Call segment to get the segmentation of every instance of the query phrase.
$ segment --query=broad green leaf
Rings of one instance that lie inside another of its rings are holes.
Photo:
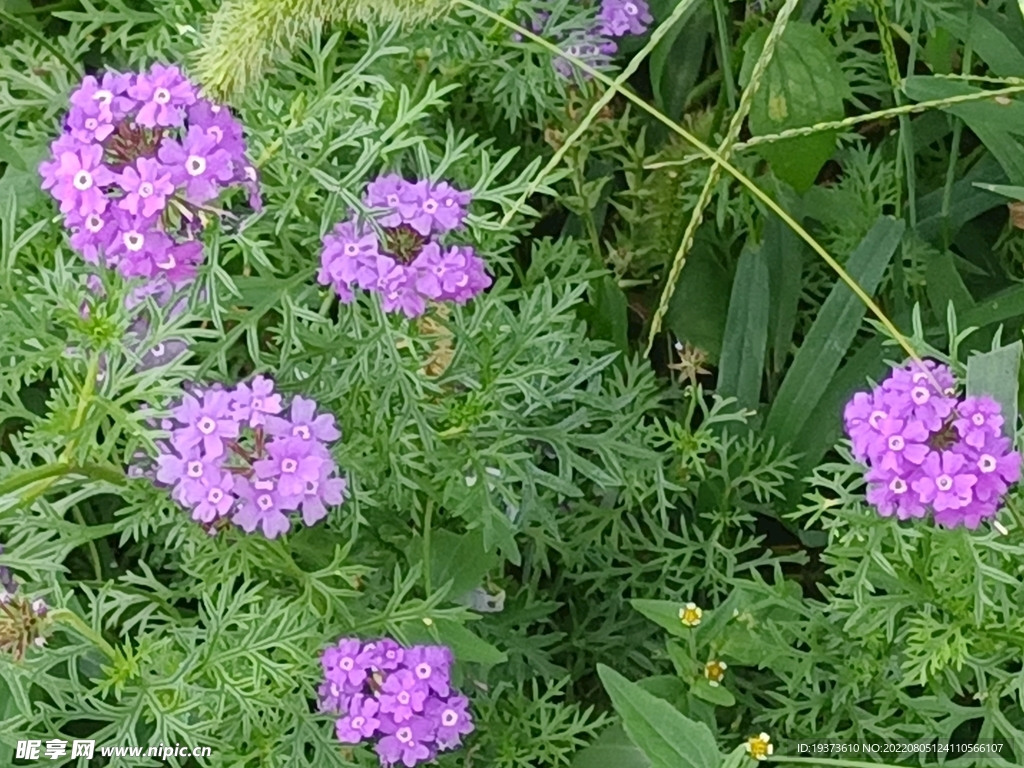
[[[482,639],[465,626],[451,619],[435,619],[430,628],[418,619],[402,623],[402,630],[412,643],[434,643],[439,642],[450,647],[458,661],[486,665],[497,665],[507,661],[507,655],[494,646]]]
[[[676,675],[657,675],[638,680],[637,684],[646,691],[672,704],[678,709],[680,702],[684,701],[687,693],[687,687],[680,677]]]
[[[986,353],[972,355],[968,360],[966,390],[968,396],[988,395],[997,401],[1002,407],[1002,414],[1005,420],[1003,431],[1004,435],[1012,438],[1016,435],[1021,357],[1024,352],[1024,342],[1020,340]]]
[[[691,692],[696,696],[701,699],[717,706],[728,707],[734,706],[736,702],[735,697],[725,688],[721,686],[712,686],[707,678],[701,677],[696,680],[691,688]]]
[[[953,104],[942,109],[961,118],[996,158],[1005,171],[1011,183],[1015,185],[1024,184],[1024,146],[1016,137],[1024,134],[1024,103],[1007,98],[1000,102],[990,99]],[[980,89],[955,81],[943,78],[915,76],[905,80],[905,92],[914,101],[924,101],[980,93]]]
[[[1009,198],[1016,201],[1024,202],[1024,186],[1018,186],[982,183],[976,182],[974,186]]]
[[[988,64],[993,73],[999,77],[1018,77],[1024,75],[1024,56],[999,27],[1000,22],[1005,25],[1005,18],[998,14],[991,14],[989,19],[980,8],[954,15],[950,14],[943,18],[942,26],[950,30],[963,43],[970,44],[975,54]]]
[[[1024,314],[1024,285],[1017,285],[977,303],[975,306],[958,316],[958,324],[960,328],[975,327],[982,328],[988,325],[1005,321]]]
[[[817,315],[778,392],[765,424],[765,434],[773,438],[780,444],[793,444],[827,389],[860,327],[867,309],[863,303],[843,281],[837,281]],[[881,216],[846,262],[846,271],[869,296],[874,293],[900,241],[905,228],[904,222]]]
[[[433,531],[431,546],[431,574],[433,585],[439,588],[452,579],[453,583],[448,596],[454,599],[479,586],[484,576],[497,565],[499,559],[497,553],[493,550],[489,552],[485,549],[483,532],[479,528],[463,534],[457,534],[444,530]]]
[[[650,82],[656,105],[670,118],[679,120],[687,99],[700,73],[707,43],[714,30],[711,4],[699,3],[686,13],[662,39],[651,53],[649,61]],[[676,7],[675,0],[651,3],[651,13],[659,25]]]
[[[629,604],[645,617],[667,630],[673,635],[680,637],[686,637],[693,629],[680,623],[679,612],[683,604],[671,601],[644,599],[632,599]]]
[[[769,271],[770,297],[769,347],[773,350],[772,368],[776,373],[783,370],[789,354],[798,313],[798,306],[803,287],[802,278],[806,246],[803,240],[777,216],[769,215],[765,222],[762,250]]]
[[[740,256],[731,294],[718,375],[718,393],[724,397],[736,397],[739,407],[756,408],[759,404],[770,313],[769,274],[764,255],[760,246],[747,245]]]
[[[731,287],[731,275],[717,260],[712,250],[705,242],[697,240],[682,270],[666,316],[666,324],[676,337],[706,352],[711,363],[717,365],[721,352]]]
[[[653,768],[719,768],[724,759],[710,730],[703,724],[687,718],[668,703],[647,692],[610,668],[599,664],[597,670],[630,739],[645,753]]]
[[[592,744],[576,753],[571,764],[571,768],[651,768],[651,763],[644,754],[630,739],[622,727],[617,724],[604,731]]]
[[[581,313],[591,330],[594,337],[610,341],[623,353],[628,353],[628,308],[626,296],[613,277],[606,275],[590,281],[590,289],[588,293],[588,303],[580,306]]]
[[[953,57],[956,52],[957,46],[956,40],[952,34],[942,26],[933,30],[927,35],[926,42],[921,52],[922,59],[931,69],[936,74],[950,74],[953,70]]]
[[[950,301],[958,313],[968,309],[975,303],[957,269],[953,254],[949,250],[928,260],[926,268],[926,287],[935,317],[941,319],[946,315]]]
[[[790,20],[778,41],[751,105],[749,123],[752,135],[760,136],[841,119],[845,116],[843,101],[850,93],[847,81],[837,61],[836,51],[826,35],[811,23]],[[775,175],[799,191],[805,190],[812,185],[822,166],[834,153],[838,133],[833,130],[756,146],[756,151],[769,162]],[[762,27],[749,38],[744,48],[744,61],[741,83],[745,85],[768,37],[768,27]]]

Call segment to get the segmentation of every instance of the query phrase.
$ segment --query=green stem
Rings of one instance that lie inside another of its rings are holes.
[[[422,540],[423,544],[423,569],[425,592],[428,600],[432,593],[431,566],[431,543],[432,501],[427,499],[424,515]]]
[[[713,0],[717,34],[719,46],[720,68],[723,74],[723,82],[729,110],[734,113],[736,109],[736,89],[733,77],[729,47],[729,31],[725,11],[722,0]]]
[[[955,121],[948,165],[944,184],[942,201],[941,216],[944,248],[949,248],[951,237],[950,238],[951,223],[949,215],[951,206],[952,188],[955,181],[956,167],[959,155],[963,124],[962,120],[954,116]],[[973,50],[971,45],[968,41],[965,45],[962,61],[962,73],[969,73],[972,63]]]
[[[785,764],[797,764],[819,766],[833,766],[836,768],[899,768],[901,767],[887,763],[880,763],[852,760],[824,758],[812,758],[790,757],[779,755],[774,755],[769,759],[776,763]]]
[[[500,22],[558,55],[571,60],[575,65],[625,98],[695,147],[705,156],[735,178],[753,195],[774,213],[809,245],[842,280],[879,321],[889,334],[915,362],[922,364],[920,356],[907,339],[856,281],[846,271],[803,227],[753,181],[697,137],[633,92],[622,87],[625,78],[635,70],[634,63],[662,37],[659,33],[671,26],[682,14],[689,3],[681,2],[671,17],[656,29],[649,43],[615,82],[602,72],[579,59],[563,51],[553,44],[519,25],[510,22],[489,9],[471,0],[455,0],[456,3],[472,10],[479,14]],[[518,203],[507,213],[499,227],[506,226],[526,199],[547,176],[549,170],[561,156],[556,152],[546,171],[542,171]],[[595,107],[610,101],[614,94],[610,92]]]
[[[87,543],[95,575],[98,581],[103,581],[103,576],[102,567],[96,545],[94,540],[90,538]],[[78,523],[84,528],[88,528],[89,526],[80,510],[76,504],[72,509],[73,515]]]
[[[113,661],[117,658],[117,652],[103,637],[84,622],[78,615],[67,609],[59,609],[49,613],[49,618],[56,622],[61,623],[74,630],[81,636],[91,642]]]

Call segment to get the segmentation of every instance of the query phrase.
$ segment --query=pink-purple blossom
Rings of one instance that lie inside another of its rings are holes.
[[[1021,454],[1013,450],[1011,440],[1003,436],[1004,420],[999,403],[988,396],[957,398],[955,377],[948,366],[928,360],[893,369],[888,378],[871,392],[857,392],[844,409],[844,420],[854,458],[868,467],[866,500],[884,517],[895,515],[900,520],[925,517],[929,512],[941,526],[976,528],[982,520],[994,517],[1008,488],[1021,478]]]
[[[445,646],[419,645],[405,649],[389,638],[364,642],[351,638],[343,638],[323,652],[321,659],[325,679],[318,689],[319,711],[338,714],[334,731],[340,743],[350,745],[376,740],[374,746],[383,768],[402,764],[408,768],[434,759],[438,753],[461,747],[463,738],[475,730],[468,699],[450,688],[451,666],[454,660],[451,650]]]
[[[299,510],[304,524],[311,526],[328,515],[328,508],[344,503],[347,488],[327,445],[340,437],[331,414],[318,414],[315,401],[297,397],[290,410],[296,421],[277,416],[285,410],[280,393],[274,391],[274,382],[259,375],[249,384],[240,384],[231,390],[218,386],[186,392],[160,426],[170,434],[166,441],[160,440],[154,480],[171,488],[171,497],[182,506],[191,509],[193,519],[204,524],[211,533],[231,524],[250,534],[257,531],[272,539],[290,531]],[[264,427],[270,418],[274,419],[272,431]]]
[[[489,287],[492,281],[483,262],[472,247],[464,245],[444,246],[436,239],[446,233],[463,228],[471,195],[444,182],[433,184],[426,181],[410,182],[395,174],[385,174],[369,184],[363,201],[374,213],[373,223],[381,230],[379,236],[371,224],[347,220],[340,222],[324,238],[318,282],[332,287],[343,303],[352,302],[357,289],[378,293],[384,312],[400,312],[411,319],[426,312],[428,302],[452,302],[464,304]]]
[[[201,233],[205,219],[198,215],[202,207],[229,189],[242,188],[248,191],[250,203],[259,204],[257,175],[247,157],[242,129],[228,109],[199,96],[197,87],[175,66],[153,65],[150,70],[138,73],[105,72],[102,76],[86,76],[70,95],[61,135],[50,145],[51,157],[40,164],[41,184],[60,204],[73,248],[90,264],[117,269],[125,278],[180,287],[193,281],[202,259]]]

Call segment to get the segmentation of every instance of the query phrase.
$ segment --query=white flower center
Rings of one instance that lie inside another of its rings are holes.
[[[411,729],[407,727],[403,727],[396,732],[396,737],[400,742],[405,743],[412,743],[412,733]]]
[[[111,91],[102,89],[95,92],[92,98],[96,101],[108,106],[112,101],[113,95]]]
[[[190,461],[187,466],[187,473],[190,477],[197,478],[202,476],[203,472],[203,466],[201,461]]]
[[[311,435],[308,427],[304,425],[298,425],[293,428],[293,436],[297,436],[304,440],[309,440]]]
[[[294,473],[297,468],[297,462],[292,459],[286,459],[282,461],[281,467],[283,472],[288,473]]]
[[[256,181],[257,176],[255,168],[250,166],[246,166],[244,170],[245,175],[248,180],[254,182]]]
[[[422,663],[415,668],[415,673],[418,678],[423,680],[427,679],[431,676],[432,670],[431,666],[426,663]]]
[[[93,177],[89,171],[82,169],[75,174],[73,178],[73,186],[80,191],[85,191],[90,189],[93,185]]]
[[[305,489],[305,493],[308,495],[315,495],[318,489],[318,482],[310,480],[306,482]]]
[[[632,3],[626,3],[624,6],[624,10],[628,15],[633,16],[637,15],[638,11],[637,6]]]
[[[221,111],[222,107],[219,105],[215,104],[211,106],[211,112],[215,114],[217,114]]]
[[[215,142],[219,143],[223,140],[223,133],[222,129],[218,126],[212,126],[207,129],[207,133],[215,138]]]
[[[951,476],[945,474],[940,476],[936,480],[936,485],[940,491],[944,492],[950,490],[953,485],[953,480]]]
[[[358,252],[358,246],[353,243],[347,243],[344,248],[345,255],[350,256],[355,256]]]
[[[257,499],[257,503],[259,507],[263,510],[267,510],[273,506],[273,500],[271,496],[267,494],[262,494]]]
[[[991,473],[996,469],[997,463],[996,459],[992,456],[988,454],[983,454],[978,461],[978,468],[984,473]]]
[[[216,488],[211,488],[208,494],[208,501],[215,504],[219,502],[223,497],[223,493],[220,489]]]
[[[985,423],[985,417],[982,413],[977,413],[972,416],[972,423],[976,426],[983,426]]]
[[[907,491],[907,483],[900,477],[896,477],[889,483],[889,490],[898,495]]]
[[[432,214],[436,212],[438,208],[438,205],[436,201],[432,199],[429,199],[424,202],[423,207],[428,214]]]
[[[94,213],[89,215],[86,219],[85,226],[88,231],[94,234],[99,232],[103,228],[104,224],[103,219],[98,215]]]
[[[207,435],[212,434],[216,428],[216,422],[211,418],[207,416],[202,418],[198,423],[197,426],[200,432]]]
[[[354,660],[350,657],[344,657],[339,663],[339,668],[346,672],[351,671],[354,667]]]
[[[157,266],[163,269],[171,269],[176,266],[176,260],[172,254],[168,253],[166,256],[166,260],[161,262],[157,262]]]
[[[888,416],[887,412],[876,410],[869,415],[868,421],[871,427],[875,429],[878,429],[880,422]]]
[[[162,105],[168,103],[171,99],[171,94],[169,90],[161,87],[156,89],[153,96],[153,100],[157,103]]]
[[[386,196],[386,201],[389,206],[397,206],[399,202],[398,196],[394,194]]]
[[[896,452],[902,451],[905,445],[904,438],[900,435],[894,435],[889,438],[888,445],[890,450]]]
[[[365,718],[361,716],[357,716],[351,720],[351,727],[356,730],[360,730],[363,726],[365,722]]]
[[[914,387],[911,392],[911,398],[916,405],[922,405],[926,403],[930,400],[930,393],[928,389],[924,387]]]
[[[262,398],[254,397],[251,402],[251,408],[255,410],[261,409],[263,405]]]
[[[186,169],[188,174],[193,177],[201,175],[206,170],[206,162],[205,158],[191,154],[186,161]]]
[[[154,189],[152,184],[148,182],[144,182],[139,185],[138,191],[138,195],[143,198],[148,198],[154,193]]]
[[[919,371],[912,374],[912,381],[915,385],[922,381],[927,380],[928,376],[926,373]]]
[[[401,691],[396,697],[400,704],[405,705],[409,704],[410,698],[409,693],[405,691]]]
[[[94,131],[98,126],[98,121],[94,118],[87,118],[84,123],[85,128],[90,131]]]
[[[127,249],[134,252],[138,252],[143,248],[145,240],[144,236],[140,233],[135,231],[131,231],[123,234],[123,241]]]
[[[444,203],[445,207],[452,207],[455,203],[454,199],[450,197],[445,199]]]
[[[442,715],[442,724],[447,727],[454,726],[458,721],[458,714],[454,710],[446,709]]]
[[[158,357],[163,355],[165,351],[165,347],[163,343],[158,343],[154,346],[152,351],[154,355]]]
[[[339,687],[333,682],[330,686],[330,691],[333,696],[339,696],[341,692]]]

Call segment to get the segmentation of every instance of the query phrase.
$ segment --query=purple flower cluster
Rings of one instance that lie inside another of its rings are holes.
[[[450,682],[451,652],[447,647],[426,645],[406,648],[387,638],[364,643],[357,639],[343,638],[337,644],[326,649],[321,659],[326,681],[319,688],[320,711],[343,715],[336,723],[336,734],[341,743],[356,744],[377,737],[376,751],[383,766],[391,766],[401,762],[406,768],[433,760],[438,752],[459,748],[463,737],[474,730],[468,699],[452,689]]]
[[[156,480],[172,487],[171,496],[181,505],[192,509],[192,519],[202,523],[212,533],[232,522],[250,534],[258,528],[270,540],[290,530],[292,519],[289,513],[300,510],[303,522],[310,527],[327,515],[326,505],[340,505],[345,498],[346,480],[335,476],[338,468],[325,444],[341,438],[331,414],[316,414],[316,403],[297,395],[291,402],[289,419],[278,416],[284,411],[281,394],[275,394],[273,382],[259,375],[248,385],[241,383],[233,391],[218,387],[187,393],[161,426],[170,433],[170,442],[161,444],[161,454],[157,460]]]
[[[858,392],[846,406],[844,416],[846,430],[852,442],[854,457],[869,468],[867,500],[884,516],[896,515],[899,519],[922,518],[931,510],[937,523],[948,528],[963,525],[975,530],[983,519],[994,517],[1009,486],[1021,478],[1021,455],[1012,448],[1012,440],[1003,436],[1004,421],[999,403],[988,397],[956,397],[954,376],[948,367],[927,359],[923,366],[912,362],[891,372],[890,376],[871,392]]]
[[[17,591],[18,587],[10,571],[6,566],[0,565],[0,586],[7,595],[12,595]],[[4,551],[4,545],[0,544],[0,556]]]
[[[203,256],[201,243],[196,239],[203,225],[199,213],[225,189],[239,184],[248,188],[250,206],[260,208],[255,169],[248,163],[242,128],[228,110],[199,96],[196,88],[177,68],[156,64],[147,72],[137,74],[105,73],[100,79],[88,75],[71,95],[62,135],[51,145],[52,159],[41,164],[42,187],[58,201],[71,235],[71,244],[88,263],[116,267],[125,278],[138,278],[179,287],[192,281]]]
[[[557,43],[566,54],[582,61],[594,69],[606,67],[618,50],[618,45],[614,40],[627,34],[638,35],[644,34],[653,20],[646,0],[602,0],[595,23],[588,28],[564,35]],[[566,79],[572,79],[577,66],[565,57],[556,57],[553,62],[554,69]],[[529,21],[532,30],[536,35],[543,32],[551,16],[550,11],[537,11]],[[580,72],[584,79],[590,79],[590,73]],[[522,39],[518,33],[512,37],[518,41]]]
[[[343,303],[352,302],[354,287],[379,293],[383,309],[388,312],[400,310],[410,319],[425,313],[427,301],[452,301],[463,304],[491,285],[483,262],[469,246],[443,246],[433,238],[463,226],[471,196],[443,182],[433,185],[426,181],[410,182],[395,174],[380,177],[368,185],[364,203],[376,211],[375,222],[381,232],[352,218],[337,224],[332,232],[324,237],[318,282],[332,286]]]

